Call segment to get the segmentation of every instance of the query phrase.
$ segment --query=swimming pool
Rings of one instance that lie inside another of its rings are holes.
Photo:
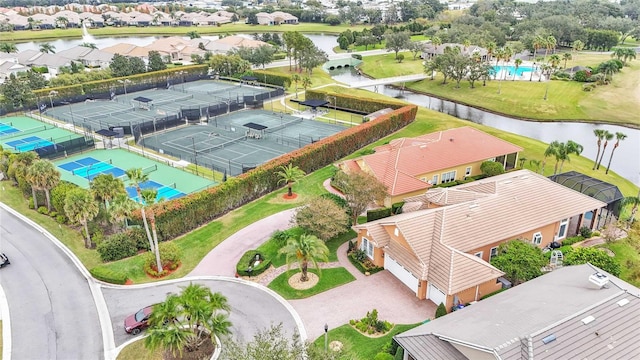
[[[517,76],[522,76],[526,73],[529,74],[532,72],[533,68],[530,66],[519,66],[516,72],[516,70],[515,66],[510,66],[512,65],[505,66],[501,65],[499,66],[493,66],[493,68],[497,75],[504,76],[504,75],[509,76],[513,76],[514,74]],[[505,71],[506,71],[506,74],[500,72]]]

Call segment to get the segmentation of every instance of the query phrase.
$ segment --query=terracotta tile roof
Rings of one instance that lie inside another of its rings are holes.
[[[104,48],[101,50],[109,53],[123,55],[123,56],[144,57],[148,57],[149,48],[141,47],[136,45],[125,43],[120,43],[118,44]]]
[[[235,47],[259,47],[263,45],[270,45],[267,43],[262,41],[251,39],[246,38],[241,36],[234,35],[230,36],[227,36],[223,38],[214,41],[215,43],[222,44],[231,45]]]

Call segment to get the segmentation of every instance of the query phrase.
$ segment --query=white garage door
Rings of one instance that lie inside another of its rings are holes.
[[[428,298],[432,300],[437,306],[441,303],[445,303],[446,305],[446,297],[445,293],[433,285],[430,284],[428,290]]]
[[[399,264],[392,258],[387,254],[385,254],[385,258],[384,267],[388,270],[395,276],[403,283],[415,292],[417,293],[419,281],[414,275]]]

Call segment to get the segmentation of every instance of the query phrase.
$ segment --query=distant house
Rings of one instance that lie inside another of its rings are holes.
[[[226,54],[230,51],[238,49],[243,47],[248,48],[255,48],[269,44],[265,42],[257,40],[249,39],[245,37],[236,35],[228,36],[216,40],[210,41],[204,43],[205,49],[215,54]],[[193,41],[197,40],[201,41],[204,39],[194,39]]]
[[[79,15],[79,16],[83,22],[87,27],[91,27],[96,28],[105,26],[104,18],[100,14],[96,14],[88,12],[84,12]]]
[[[126,15],[128,15],[130,19],[128,25],[130,26],[147,27],[151,25],[153,21],[153,16],[150,15],[145,13],[141,13],[136,11],[135,12],[131,12]]]
[[[49,29],[53,29],[57,26],[56,25],[55,17],[44,14],[34,14],[34,15],[30,17],[34,20],[34,29],[42,29],[40,30]]]
[[[108,68],[113,57],[113,54],[102,50],[79,46],[74,46],[76,47],[57,52],[57,55],[74,61],[81,62],[85,66],[91,68],[100,68],[104,69]]]
[[[298,18],[288,13],[277,11],[275,12],[271,13],[260,12],[256,14],[257,20],[259,25],[270,25],[291,24],[298,24]]]
[[[488,61],[488,51],[484,48],[475,45],[471,45],[467,47],[462,44],[452,43],[447,43],[435,46],[433,43],[426,43],[423,50],[421,57],[423,59],[430,59],[435,56],[442,55],[447,47],[452,48],[456,47],[460,49],[460,52],[464,55],[472,57],[476,56],[482,61]]]
[[[395,341],[404,349],[404,360],[487,360],[491,359],[512,360],[557,359],[640,359],[640,322],[638,318],[640,311],[639,289],[589,264],[561,268],[445,316],[438,318],[394,337]]]
[[[101,49],[103,51],[112,54],[117,54],[125,56],[134,57],[142,58],[145,62],[148,61],[148,56],[149,48],[139,46],[127,43],[120,43],[115,45]]]
[[[584,227],[594,229],[600,209],[607,205],[603,202],[560,185],[543,176],[527,170],[520,170],[448,188],[431,189],[423,195],[407,198],[401,214],[354,226],[357,233],[357,245],[372,263],[388,270],[415,293],[419,299],[429,299],[436,304],[443,303],[449,310],[455,305],[479,300],[483,296],[502,288],[497,279],[504,274],[490,264],[491,258],[497,255],[498,245],[518,238],[542,249],[555,241],[559,242],[569,236],[576,235],[569,230]],[[585,213],[595,214],[590,220],[586,220]]]
[[[388,144],[375,148],[375,153],[343,162],[338,165],[344,172],[363,171],[374,176],[387,187],[388,196],[385,200],[386,207],[407,197],[421,194],[433,186],[482,174],[479,166],[485,161],[496,161],[508,170],[516,167],[518,155],[522,148],[471,127],[460,127],[423,135],[415,138],[402,138],[393,140]]]
[[[68,59],[57,54],[51,54],[45,53],[35,50],[26,50],[17,54],[18,63],[30,67],[47,67],[49,72],[44,75],[48,79],[57,76],[60,71],[60,68],[71,66],[71,60]]]
[[[4,60],[0,59],[0,83],[3,83],[11,74],[16,75],[21,72],[29,70],[29,68],[21,64],[11,61]]]

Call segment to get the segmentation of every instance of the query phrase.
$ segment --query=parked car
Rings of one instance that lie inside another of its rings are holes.
[[[9,258],[4,253],[0,253],[0,268],[1,268],[5,266],[10,264]]]
[[[148,322],[150,315],[152,311],[152,306],[148,306],[125,318],[124,323],[124,327],[126,332],[133,335],[137,335],[138,334],[149,326]]]

